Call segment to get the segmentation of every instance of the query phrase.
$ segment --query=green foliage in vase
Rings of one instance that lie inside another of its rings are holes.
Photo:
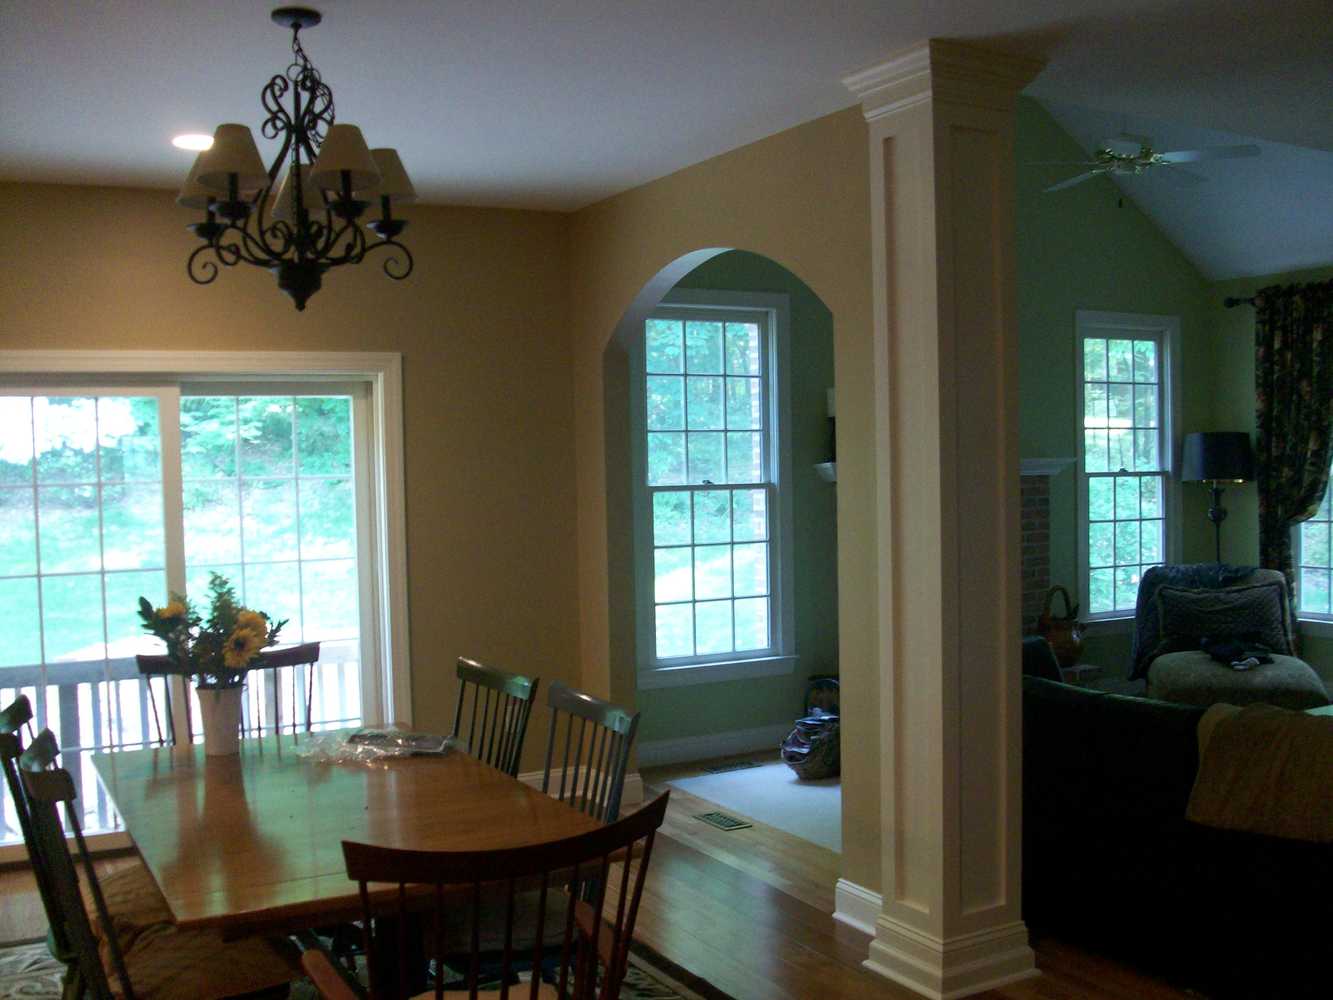
[[[183,673],[196,676],[196,685],[202,689],[234,688],[242,685],[247,671],[255,664],[262,649],[275,645],[286,620],[273,623],[265,613],[244,607],[238,602],[234,588],[225,576],[213,572],[210,577],[208,619],[202,619],[186,596],[173,593],[167,606],[156,608],[144,597],[139,598],[139,613],[143,629],[166,642],[168,655],[181,664]]]

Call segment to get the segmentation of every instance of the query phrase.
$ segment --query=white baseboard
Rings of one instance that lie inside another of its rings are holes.
[[[768,726],[672,739],[640,742],[638,749],[639,766],[656,766],[700,760],[762,750],[770,751],[775,762],[778,758],[777,751],[782,741],[791,730],[792,723],[781,723]]]
[[[1020,921],[944,940],[922,932],[881,913],[876,922],[876,939],[870,943],[869,957],[863,964],[865,968],[907,987],[932,1000],[956,1000],[1039,975],[1025,925]]]
[[[874,937],[876,920],[882,908],[882,895],[850,881],[841,878],[836,882],[834,919]]]
[[[626,773],[622,790],[621,809],[622,814],[638,809],[644,802],[645,793],[642,777],[638,772]],[[519,773],[518,780],[531,787],[541,789],[544,771]],[[558,791],[563,773],[563,769],[553,769],[551,775],[552,787]]]

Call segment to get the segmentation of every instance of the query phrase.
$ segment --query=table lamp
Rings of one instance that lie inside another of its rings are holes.
[[[1227,517],[1227,511],[1220,503],[1226,484],[1247,482],[1254,478],[1254,465],[1250,437],[1247,432],[1196,432],[1185,435],[1183,449],[1181,481],[1186,482],[1208,482],[1211,490],[1211,505],[1208,511],[1208,519],[1215,525],[1217,563],[1221,563],[1220,534],[1222,521]]]

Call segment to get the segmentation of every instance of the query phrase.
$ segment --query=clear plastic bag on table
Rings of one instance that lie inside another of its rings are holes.
[[[383,766],[390,759],[419,755],[442,756],[462,747],[461,743],[454,738],[396,728],[364,728],[351,732],[311,734],[299,743],[296,749],[297,755],[320,763],[353,763],[371,766]]]

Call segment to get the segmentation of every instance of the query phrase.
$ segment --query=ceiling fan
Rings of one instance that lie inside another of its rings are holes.
[[[1086,161],[1042,161],[1032,165],[1062,165],[1088,167],[1085,172],[1046,188],[1047,193],[1071,187],[1101,175],[1139,176],[1151,170],[1154,176],[1168,177],[1190,184],[1202,183],[1207,178],[1178,165],[1208,160],[1228,159],[1258,156],[1261,148],[1251,144],[1204,147],[1199,149],[1158,152],[1152,147],[1150,138],[1123,133],[1106,141],[1091,154],[1092,158]]]

